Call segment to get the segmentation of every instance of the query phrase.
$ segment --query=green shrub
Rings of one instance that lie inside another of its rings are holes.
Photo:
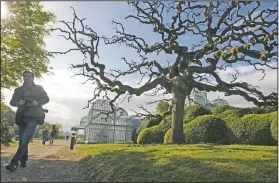
[[[155,117],[148,119],[147,119],[140,124],[137,128],[133,130],[132,135],[132,141],[135,143],[137,143],[137,139],[140,132],[145,129],[159,124],[162,119],[163,118],[158,116],[157,118],[153,118]]]
[[[266,112],[265,108],[261,107],[257,107],[241,108],[225,105],[220,105],[222,106],[217,106],[212,108],[211,110],[212,114],[216,114],[217,115],[221,118],[223,119],[229,116],[233,116],[242,117],[245,115],[250,114],[262,114],[266,113]]]
[[[264,113],[270,113],[278,111],[278,110],[277,106],[264,106],[263,108],[262,106]]]
[[[147,128],[141,131],[138,136],[137,141],[138,144],[142,144],[159,143],[163,143],[164,139],[164,137],[165,133],[163,129],[163,125],[162,124],[158,124],[160,125],[153,126],[149,128]]]
[[[239,117],[236,115],[229,115],[226,117],[222,119],[225,121],[227,128],[228,131],[227,132],[226,136],[227,142],[225,143],[230,144],[235,144],[240,142],[238,140],[232,131],[231,127],[232,128],[235,122],[236,124],[239,120],[240,122],[240,117]]]
[[[132,139],[133,143],[135,143],[136,145],[137,141],[137,137],[138,135],[136,131],[137,131],[137,128],[135,128],[132,132]]]
[[[162,102],[158,103],[156,108],[157,114],[158,112],[161,116],[162,115],[166,112],[168,111],[169,107],[169,103],[165,101],[160,101]]]
[[[230,109],[234,109],[235,107],[227,105],[220,105],[218,106],[212,107],[210,110],[211,113],[214,114],[218,115],[219,114],[223,113],[225,110]]]
[[[148,119],[145,127],[147,128],[157,125],[161,122],[162,118],[161,116],[157,116],[159,117],[154,117],[150,119]]]
[[[169,139],[171,134],[171,127],[165,134],[164,138],[164,142],[162,143],[167,144],[168,144]]]
[[[162,128],[165,134],[167,131],[167,130],[171,128],[172,120],[172,115],[168,115],[170,116],[166,116],[165,119],[163,119],[160,123],[162,126]]]
[[[186,143],[222,143],[220,144],[227,142],[226,136],[227,130],[226,124],[223,120],[212,115],[203,115],[205,116],[200,116],[196,118],[192,121],[190,123],[186,124],[184,128],[185,140]]]
[[[251,110],[249,111],[251,115],[252,114],[262,114],[266,113],[264,108],[262,107],[252,107],[247,109]]]
[[[187,123],[191,121],[197,117],[199,116],[211,114],[212,113],[208,110],[204,108],[198,104],[194,104],[196,105],[191,105],[185,108],[185,113],[183,123]]]
[[[267,114],[249,114],[239,119],[239,120],[229,124],[229,127],[232,131],[236,138],[238,143],[244,144],[261,145],[270,145],[274,144],[274,141],[271,135],[270,129],[271,121],[269,118]]]
[[[274,112],[272,112],[269,117],[270,117],[271,121],[271,128],[270,128],[273,139],[278,142],[278,111]]]
[[[239,117],[240,117],[244,116],[247,112],[247,110],[239,108],[230,108],[226,110],[222,113],[217,116],[224,120],[225,118],[230,117],[236,117],[234,118]]]
[[[6,120],[8,119],[1,119],[1,144],[6,145],[8,145],[11,141],[12,143],[12,139],[15,134],[14,131],[13,127],[9,125],[8,121]]]
[[[218,106],[211,108],[211,112],[216,116],[214,117],[220,118],[226,123],[227,129],[226,138],[225,136],[226,142],[225,140],[224,144],[233,144],[238,142],[237,138],[236,138],[231,129],[232,124],[235,122],[240,120],[240,116],[242,116],[245,111],[240,108],[235,107],[227,105],[222,105]]]

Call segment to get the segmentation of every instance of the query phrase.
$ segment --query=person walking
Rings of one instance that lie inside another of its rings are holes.
[[[18,148],[15,154],[10,162],[6,167],[7,170],[14,171],[17,169],[19,162],[21,167],[26,167],[26,163],[28,159],[28,145],[35,131],[37,125],[41,125],[44,123],[45,115],[45,111],[41,106],[49,102],[49,98],[43,87],[34,83],[34,74],[26,70],[23,74],[23,85],[15,89],[10,104],[12,106],[17,107],[15,118],[15,122],[19,127],[19,143]]]
[[[52,130],[50,136],[50,141],[49,145],[53,145],[54,139],[56,139],[58,135],[58,131],[55,125],[53,125]]]
[[[66,141],[68,141],[69,137],[69,135],[66,135]]]
[[[42,139],[42,144],[45,145],[45,142],[48,141],[49,135],[49,133],[48,128],[45,128],[44,132],[43,130]]]

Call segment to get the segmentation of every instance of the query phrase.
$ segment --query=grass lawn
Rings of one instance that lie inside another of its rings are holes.
[[[8,145],[1,144],[1,146],[6,147],[13,147],[18,146],[19,141],[17,139],[17,142],[14,138],[12,141],[8,143]],[[33,141],[35,142],[31,142],[28,144],[35,144],[39,142],[37,141]],[[36,140],[38,139],[34,139],[32,140]]]
[[[210,145],[206,144],[184,145],[150,145],[140,146],[125,144],[82,144],[75,147],[75,152],[79,154],[82,158],[81,162],[84,169],[84,174],[90,181],[114,182],[139,182],[160,182],[164,181],[171,182],[227,182],[277,182],[277,146],[260,146],[238,145]]]

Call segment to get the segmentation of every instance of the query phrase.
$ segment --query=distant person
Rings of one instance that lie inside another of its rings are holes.
[[[48,128],[45,128],[44,132],[43,130],[42,139],[42,144],[45,145],[45,142],[49,140],[49,133]]]
[[[66,141],[70,140],[69,139],[69,135],[66,136]]]
[[[15,117],[15,122],[19,128],[19,145],[17,151],[11,161],[6,167],[7,170],[14,171],[17,169],[19,162],[21,167],[26,167],[26,163],[28,158],[28,145],[35,131],[37,125],[43,124],[45,117],[44,110],[41,106],[49,102],[49,98],[43,87],[34,83],[34,74],[26,70],[23,74],[23,85],[15,89],[10,104],[11,106],[18,107]]]
[[[52,130],[50,136],[50,144],[48,145],[53,145],[54,139],[56,139],[58,135],[58,131],[55,125],[53,125]]]

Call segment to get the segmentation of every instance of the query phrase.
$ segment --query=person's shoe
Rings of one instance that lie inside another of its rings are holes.
[[[24,167],[28,166],[26,164],[26,162],[22,162],[21,161],[20,166],[24,168]]]
[[[17,169],[17,165],[16,165],[12,163],[10,163],[10,164],[6,166],[6,169],[12,172],[16,170]]]

